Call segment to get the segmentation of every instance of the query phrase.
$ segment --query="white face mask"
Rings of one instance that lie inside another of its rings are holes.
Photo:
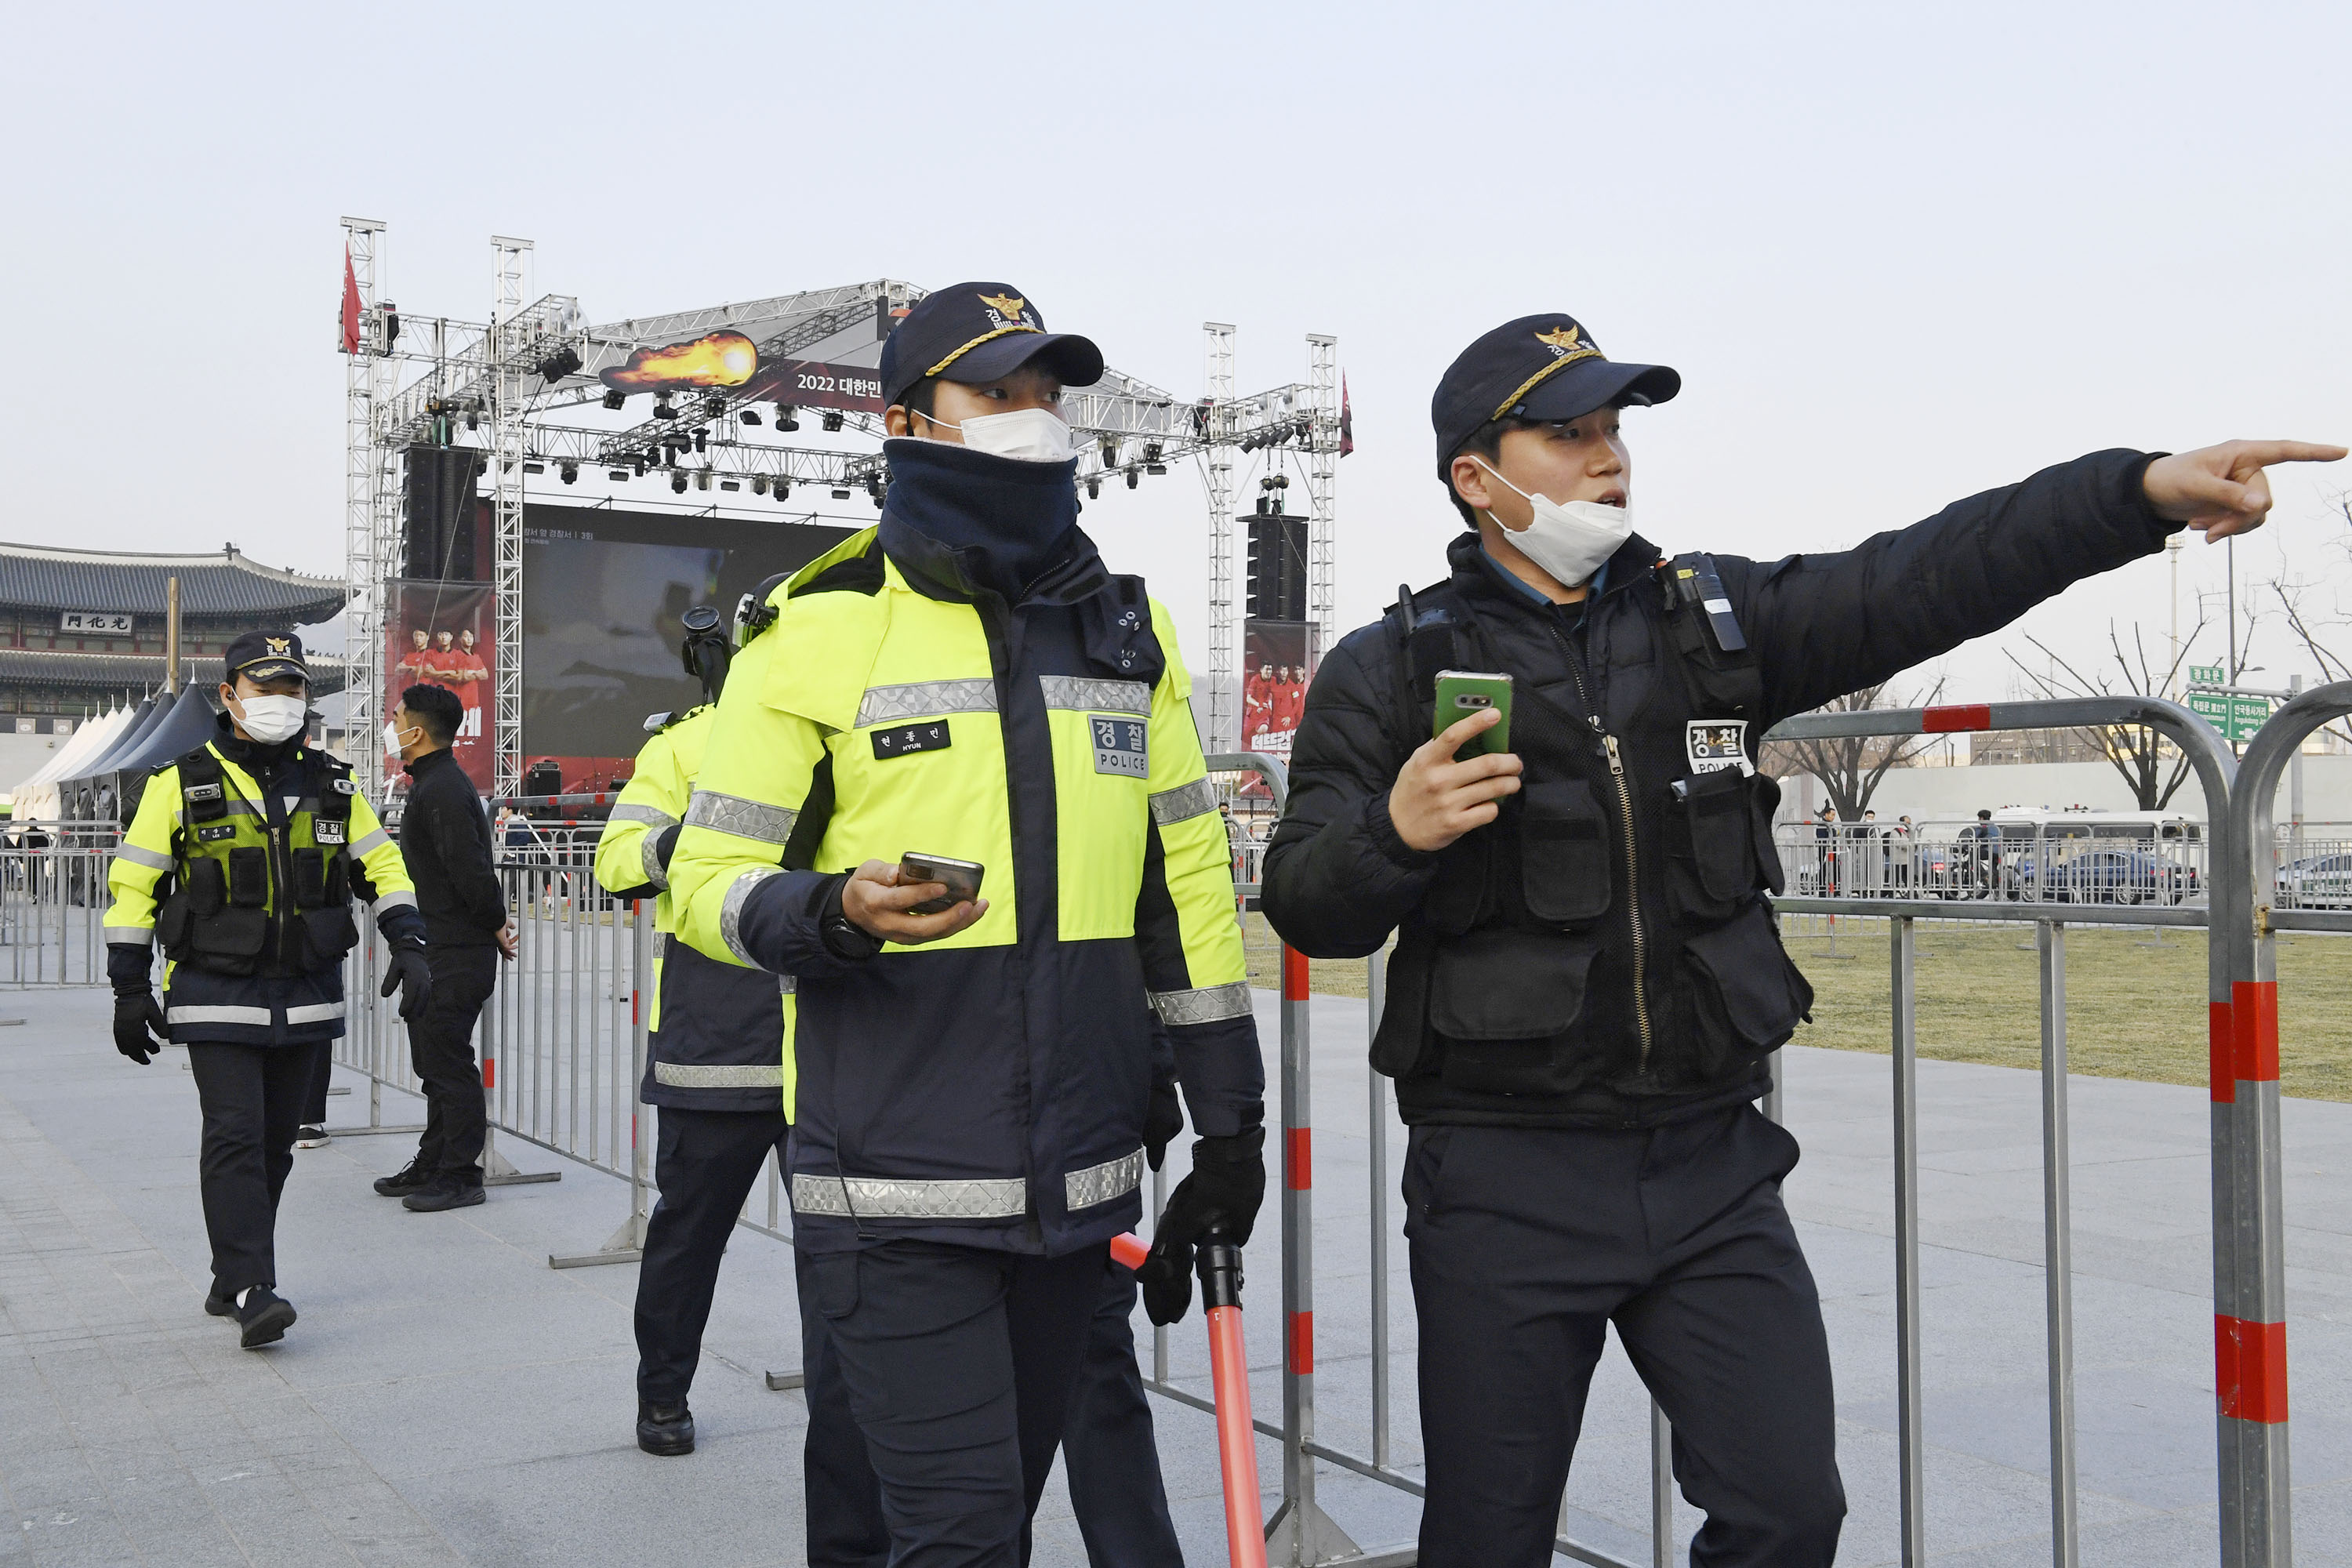
[[[422,733],[421,726],[413,726],[406,730],[398,730],[389,720],[383,729],[383,749],[386,754],[396,756],[403,753],[406,745],[414,742]]]
[[[236,719],[247,734],[254,741],[265,745],[279,743],[303,731],[308,704],[304,698],[292,696],[257,695],[239,699]]]
[[[921,416],[933,426],[961,431],[966,447],[1012,459],[1045,463],[1066,462],[1075,455],[1070,428],[1063,419],[1045,409],[1031,408],[971,417],[960,424]]]
[[[1557,502],[1540,495],[1528,495],[1475,456],[1475,459],[1493,479],[1529,501],[1533,515],[1527,530],[1503,529],[1510,543],[1567,588],[1585,584],[1632,534],[1630,507],[1586,501]]]

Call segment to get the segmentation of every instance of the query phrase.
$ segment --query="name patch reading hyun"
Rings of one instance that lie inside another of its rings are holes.
[[[944,719],[872,731],[871,738],[874,755],[878,760],[949,748],[951,743],[949,722]]]
[[[1690,721],[1686,727],[1687,760],[1694,774],[1735,769],[1745,774],[1754,771],[1744,749],[1748,721]]]
[[[1148,778],[1147,721],[1095,714],[1089,717],[1095,752],[1096,772],[1143,779]]]

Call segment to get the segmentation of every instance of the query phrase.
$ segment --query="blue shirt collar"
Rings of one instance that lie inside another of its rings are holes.
[[[1479,547],[1483,562],[1496,578],[1539,607],[1549,608],[1554,604],[1549,597],[1509,571],[1481,543]],[[1586,604],[1605,593],[1609,564],[1605,560],[1588,583]]]

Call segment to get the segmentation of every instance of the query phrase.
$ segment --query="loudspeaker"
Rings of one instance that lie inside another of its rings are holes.
[[[476,580],[478,568],[479,503],[475,490],[487,454],[478,449],[415,446],[406,449],[407,518],[401,575],[412,580]]]

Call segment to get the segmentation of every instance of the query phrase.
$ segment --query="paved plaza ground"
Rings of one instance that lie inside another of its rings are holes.
[[[593,1248],[627,1210],[620,1183],[509,1140],[503,1152],[561,1182],[494,1190],[487,1205],[444,1215],[409,1215],[368,1187],[407,1157],[407,1138],[351,1136],[299,1156],[280,1226],[280,1282],[303,1316],[282,1345],[251,1353],[199,1308],[209,1272],[195,1184],[196,1095],[176,1051],[142,1070],[110,1048],[103,992],[68,989],[1,995],[0,1089],[0,1563],[445,1564],[748,1568],[800,1563],[800,1395],[766,1390],[761,1373],[796,1362],[795,1309],[785,1247],[747,1230],[730,1249],[694,1397],[703,1446],[690,1459],[650,1458],[633,1446],[632,1266],[551,1271],[547,1255]],[[2195,1089],[2084,1078],[2073,1082],[2083,1560],[2137,1568],[2215,1561],[2206,1096]],[[2048,1562],[2038,1080],[2027,1071],[1931,1061],[1921,1065],[1927,1548],[1939,1564],[2018,1565]],[[1787,1191],[1822,1286],[1838,1371],[1841,1457],[1852,1509],[1841,1563],[1895,1560],[1895,1393],[1887,1061],[1854,1052],[1792,1049],[1787,1112],[1807,1152]],[[2352,1564],[2352,1106],[2291,1100],[2286,1114],[2297,1561]],[[1319,1438],[1351,1452],[1370,1449],[1368,1152],[1361,1003],[1315,1003]],[[1569,1501],[1576,1534],[1646,1563],[1646,1405],[1614,1346],[1596,1385]],[[1160,1430],[1170,1489],[1191,1562],[1223,1562],[1212,1427],[1204,1415],[1163,1401]],[[1367,1548],[1409,1540],[1417,1510],[1412,1498],[1323,1466],[1321,1500]],[[1251,1250],[1250,1328],[1259,1414],[1279,1412],[1277,1227],[1267,1223]],[[1392,1241],[1395,1462],[1417,1464],[1411,1306],[1402,1239]],[[1041,1512],[1036,1562],[1064,1566],[1086,1560],[1057,1483]],[[1188,1386],[1206,1388],[1197,1317],[1175,1331],[1173,1372]],[[353,1094],[331,1102],[341,1121],[365,1120],[364,1087]],[[1270,1507],[1278,1476],[1274,1444],[1260,1444]],[[414,1120],[415,1102],[388,1096],[389,1120]],[[1391,1180],[1404,1142],[1389,1128]]]

